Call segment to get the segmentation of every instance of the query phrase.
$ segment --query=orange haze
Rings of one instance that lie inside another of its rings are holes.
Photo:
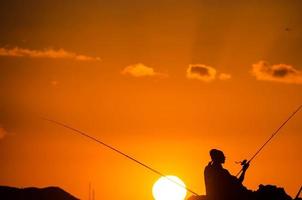
[[[225,167],[235,174],[241,168],[235,162],[252,156],[259,147],[302,101],[302,70],[301,51],[302,39],[301,14],[302,2],[298,0],[250,1],[191,0],[185,1],[158,0],[134,1],[75,1],[71,3],[56,0],[34,1],[20,1],[13,0],[0,2],[0,184],[19,187],[57,185],[82,199],[88,199],[88,187],[91,182],[97,199],[152,199],[151,189],[158,176],[113,152],[65,129],[41,120],[38,116],[47,117],[67,123],[88,133],[116,147],[164,173],[180,177],[186,185],[200,194],[204,194],[203,169],[209,161],[208,151],[212,148],[219,148],[225,152],[227,158]],[[253,162],[246,176],[245,184],[248,188],[257,189],[258,184],[275,184],[284,187],[289,194],[294,195],[300,186],[302,178],[301,167],[302,113],[298,113]]]

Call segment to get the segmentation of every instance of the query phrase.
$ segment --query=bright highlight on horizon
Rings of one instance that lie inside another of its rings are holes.
[[[176,182],[176,183],[174,183],[166,178],[164,177],[159,178],[158,180],[154,183],[152,191],[154,199],[157,200],[184,200],[187,192],[185,188],[185,183],[182,180],[176,176],[166,176],[170,179]],[[176,184],[177,183],[181,184],[180,185]],[[184,186],[184,187],[179,186],[181,185]]]

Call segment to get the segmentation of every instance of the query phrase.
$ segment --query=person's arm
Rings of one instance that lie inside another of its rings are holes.
[[[242,168],[242,172],[238,180],[239,180],[240,183],[242,183],[244,179],[247,168],[248,170],[249,164],[249,163],[245,164],[244,164]]]

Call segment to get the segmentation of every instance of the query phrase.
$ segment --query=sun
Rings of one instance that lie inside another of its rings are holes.
[[[179,178],[175,176],[165,176],[167,177],[162,177],[160,178],[154,183],[152,191],[154,199],[156,200],[184,200],[187,191],[186,191],[184,182]]]

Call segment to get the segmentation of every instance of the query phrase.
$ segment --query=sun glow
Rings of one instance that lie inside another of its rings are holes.
[[[162,177],[160,178],[154,183],[152,191],[154,199],[157,200],[184,200],[184,199],[186,195],[186,191],[184,182],[182,180],[175,176],[165,176],[167,177]],[[173,181],[177,183],[175,183],[171,182]],[[179,186],[182,185],[183,187]]]

